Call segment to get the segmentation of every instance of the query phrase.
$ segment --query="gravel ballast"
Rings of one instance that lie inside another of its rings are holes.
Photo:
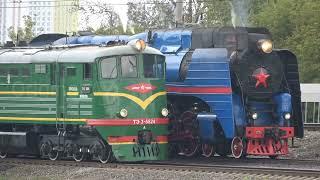
[[[46,166],[24,165],[16,166],[6,170],[7,171],[1,171],[0,175],[0,179],[28,179],[32,180],[35,179],[39,180],[52,179],[61,179],[80,180],[84,179],[97,180],[103,180],[107,179],[114,180],[130,180],[135,179],[154,180],[152,179],[163,180],[171,179],[173,180],[188,179],[195,180],[199,179],[206,180],[218,180],[233,179],[238,180],[271,179],[282,179],[286,176],[254,175],[250,174],[224,173],[204,172],[182,171],[164,170],[154,170],[148,169],[144,170],[140,169],[104,168],[78,167]],[[285,178],[296,179],[305,179],[307,178],[289,177]]]
[[[5,179],[73,179],[95,179],[99,180],[106,179],[143,179],[145,180],[152,179],[215,179],[219,180],[226,179],[281,179],[285,178],[280,176],[254,175],[247,174],[225,173],[204,172],[184,171],[146,169],[116,168],[104,168],[82,167],[78,167],[39,165],[28,165],[24,164],[18,165],[6,165],[0,163],[0,180]],[[305,131],[305,139],[296,139],[294,142],[294,147],[292,147],[290,142],[290,154],[283,158],[320,160],[319,152],[320,146],[320,132],[316,131]],[[296,179],[296,176],[291,178]]]
[[[320,131],[305,131],[304,138],[300,139],[295,139],[294,143],[294,147],[291,147],[291,143],[290,142],[290,147],[289,154],[287,157],[294,159],[305,159],[316,160],[320,160]]]

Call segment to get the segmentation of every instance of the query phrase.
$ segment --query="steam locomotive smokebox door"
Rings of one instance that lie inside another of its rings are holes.
[[[203,142],[214,142],[216,141],[215,134],[215,129],[214,124],[217,123],[217,116],[213,114],[207,114],[209,113],[203,114],[199,113],[197,116],[197,118],[199,125],[199,131],[200,137]]]

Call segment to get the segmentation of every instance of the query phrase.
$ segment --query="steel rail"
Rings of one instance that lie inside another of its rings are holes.
[[[266,175],[291,176],[292,177],[310,177],[319,178],[320,176],[320,170],[309,169],[289,168],[283,168],[275,167],[277,168],[269,167],[255,167],[232,165],[214,165],[192,164],[148,164],[148,168],[151,169],[151,168],[155,169],[178,170],[183,170],[208,172],[212,172],[237,173],[245,174]],[[144,167],[147,165],[142,165],[140,166]]]

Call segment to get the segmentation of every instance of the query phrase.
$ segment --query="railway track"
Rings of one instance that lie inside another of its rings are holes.
[[[320,168],[312,168],[314,169],[302,168],[306,163],[311,164],[316,167],[320,167],[320,161],[304,160],[292,160],[286,159],[280,160],[276,160],[256,159],[256,163],[254,159],[240,160],[241,161],[227,159],[223,160],[223,158],[213,161],[209,163],[205,161],[196,161],[194,160],[187,162],[183,160],[170,161],[156,162],[144,162],[143,164],[131,163],[119,163],[103,164],[96,162],[82,162],[78,163],[73,161],[64,160],[58,161],[43,160],[26,158],[8,158],[6,159],[0,159],[0,166],[7,166],[30,165],[35,165],[62,166],[85,167],[101,168],[128,169],[143,169],[156,170],[179,171],[202,172],[225,173],[231,173],[262,175],[267,177],[272,176],[310,178],[320,178]],[[283,164],[283,167],[280,168],[279,166],[271,167],[275,164]]]

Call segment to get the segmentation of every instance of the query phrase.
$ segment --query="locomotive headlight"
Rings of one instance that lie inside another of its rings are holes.
[[[168,110],[169,109],[163,108],[161,112],[161,113],[164,117],[168,116],[169,113]]]
[[[141,40],[140,40],[134,39],[136,40],[132,40],[127,44],[132,46],[139,51],[143,51],[146,47],[146,45],[145,41]]]
[[[266,39],[262,39],[260,40],[259,40],[257,44],[259,49],[263,51],[265,53],[271,53],[273,49],[273,45],[271,40]]]
[[[120,114],[121,117],[127,117],[128,113],[129,112],[125,109],[121,109],[119,114]]]
[[[255,120],[258,118],[258,114],[256,112],[252,114],[252,119]]]
[[[284,116],[285,119],[288,120],[291,118],[291,114],[290,113],[286,113]]]

